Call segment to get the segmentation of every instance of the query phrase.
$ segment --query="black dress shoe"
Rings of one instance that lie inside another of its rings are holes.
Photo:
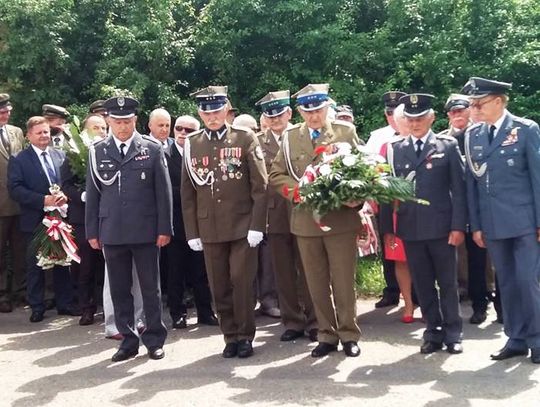
[[[92,325],[94,322],[94,312],[92,311],[83,311],[83,313],[79,321],[79,325],[83,326]]]
[[[350,341],[342,344],[343,346],[344,353],[349,357],[356,357],[360,355],[360,349],[356,341]]]
[[[317,328],[313,328],[308,331],[308,336],[310,341],[313,342],[317,342],[318,340],[318,330]]]
[[[225,358],[232,358],[238,355],[238,344],[235,342],[230,342],[232,343],[227,343],[221,355]]]
[[[448,353],[453,354],[459,354],[463,352],[463,345],[462,347],[461,343],[451,343],[446,345],[446,349]]]
[[[126,350],[121,348],[112,356],[111,361],[114,362],[118,362],[122,361],[127,360],[134,357],[138,354],[138,350],[136,349],[130,350]]]
[[[442,344],[437,342],[427,341],[425,341],[422,345],[420,349],[420,353],[423,354],[430,354],[442,349]]]
[[[163,359],[165,355],[163,348],[159,347],[154,347],[156,348],[150,348],[148,351],[148,355],[150,359],[156,360]]]
[[[56,306],[56,301],[53,299],[49,299],[44,301],[45,309],[46,310],[51,310],[55,308]]]
[[[80,316],[82,315],[82,311],[78,307],[71,305],[73,306],[69,306],[66,308],[62,309],[58,309],[57,313],[59,314],[57,315],[76,316]]]
[[[32,313],[29,319],[31,323],[32,322],[34,323],[38,322],[41,322],[44,318],[44,312],[42,311],[32,311]]]
[[[211,315],[207,315],[199,316],[198,319],[198,324],[200,324],[212,326],[218,326],[219,324],[219,322],[217,318],[214,314],[209,314]]]
[[[399,304],[399,297],[394,297],[387,295],[383,295],[383,297],[376,303],[375,304],[375,308],[382,308],[391,306]]]
[[[480,311],[476,310],[478,311],[474,311],[472,316],[470,317],[469,321],[471,324],[475,324],[477,325],[482,323],[487,319],[487,315],[486,311]]]
[[[238,357],[241,358],[245,358],[249,357],[253,355],[253,348],[250,340],[244,339],[245,340],[240,340],[238,343]]]
[[[291,329],[287,329],[287,330],[283,332],[280,338],[280,341],[292,341],[296,339],[304,336],[304,332],[302,331],[298,331]]]
[[[13,311],[13,307],[10,301],[3,301],[1,302],[0,303],[0,313],[9,313]]]
[[[531,349],[531,362],[535,364],[540,364],[540,348],[533,348],[535,349]]]
[[[185,315],[177,318],[173,318],[172,327],[174,329],[185,329],[187,326],[187,322],[186,317]]]
[[[528,354],[528,350],[518,350],[510,348],[506,346],[503,348],[495,353],[490,355],[490,359],[497,361],[503,360],[518,356],[525,356]]]
[[[313,357],[322,357],[328,355],[329,353],[337,350],[337,347],[338,346],[323,342],[319,342],[319,344],[312,350],[311,355]]]

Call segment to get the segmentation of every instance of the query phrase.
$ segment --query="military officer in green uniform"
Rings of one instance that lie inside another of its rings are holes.
[[[324,224],[331,227],[331,231],[323,231],[316,223],[310,210],[293,207],[291,219],[291,232],[296,235],[309,289],[314,305],[319,327],[318,338],[319,343],[311,353],[313,357],[320,357],[336,350],[340,340],[346,356],[357,356],[361,353],[357,343],[360,336],[360,330],[356,323],[354,280],[357,253],[356,238],[361,226],[358,203],[350,203],[350,207],[345,206],[339,210],[331,212],[321,219]],[[291,193],[309,164],[317,163],[318,157],[314,153],[315,148],[322,145],[343,142],[353,145],[357,144],[358,140],[354,126],[344,121],[330,122],[327,118],[329,84],[310,84],[295,94],[298,105],[298,110],[305,121],[288,129],[284,135],[281,148],[273,163],[269,178],[272,187],[291,198]]]
[[[270,188],[267,197],[267,233],[271,254],[278,295],[281,317],[285,330],[279,339],[283,341],[290,341],[303,336],[306,331],[312,341],[317,341],[317,324],[313,306],[309,293],[295,237],[290,230],[290,222],[291,204],[278,192]],[[269,128],[257,135],[264,154],[267,171],[270,171],[272,162],[280,149],[281,139],[289,124],[292,114],[290,106],[290,93],[289,90],[270,92],[257,102],[267,120]]]
[[[210,86],[192,94],[196,100],[200,117],[204,123],[204,128],[190,134],[184,145],[184,161],[186,168],[182,175],[181,195],[186,237],[191,248],[196,251],[204,250],[204,254],[209,283],[226,345],[223,351],[223,357],[250,357],[253,353],[252,342],[255,332],[253,283],[257,267],[257,245],[262,241],[265,228],[267,175],[261,148],[253,132],[245,128],[237,128],[226,123],[228,110],[227,86]]]

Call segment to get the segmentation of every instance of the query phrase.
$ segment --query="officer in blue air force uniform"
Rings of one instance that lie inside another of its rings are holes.
[[[87,177],[86,234],[90,244],[95,249],[103,248],[108,271],[116,324],[124,338],[117,353],[111,358],[114,363],[138,355],[139,339],[134,320],[133,299],[131,294],[132,280],[132,262],[136,267],[141,289],[147,329],[141,335],[142,342],[148,349],[150,359],[160,359],[164,357],[163,346],[167,333],[161,318],[161,303],[159,285],[159,267],[158,263],[159,249],[168,243],[172,234],[172,201],[171,186],[163,150],[160,144],[148,136],[141,135],[135,130],[137,101],[127,97],[114,97],[105,102],[105,107],[109,113],[108,122],[111,131],[108,137],[93,144],[90,149]]]
[[[530,347],[532,363],[540,363],[540,246],[538,242],[540,238],[540,132],[538,123],[511,115],[506,109],[508,98],[505,92],[511,88],[511,84],[473,77],[461,91],[471,97],[471,107],[477,114],[479,123],[470,127],[465,136],[465,150],[467,161],[467,185],[471,227],[474,241],[481,247],[487,247],[497,273],[501,293],[505,334],[510,338],[501,350],[491,355],[492,360],[501,360],[520,355],[527,355]]]
[[[413,202],[400,203],[397,215],[397,224],[396,235],[404,241],[406,254],[418,299],[427,325],[423,335],[424,341],[420,351],[425,354],[441,350],[443,342],[447,347],[447,351],[452,354],[461,353],[462,321],[460,316],[457,280],[456,247],[463,242],[467,218],[464,173],[464,164],[459,151],[457,142],[453,137],[434,134],[431,129],[435,114],[431,108],[432,95],[424,94],[410,94],[403,96],[399,102],[404,104],[404,113],[407,118],[411,135],[390,144],[387,153],[388,161],[396,175],[415,181],[416,197],[429,201],[429,206]],[[392,216],[388,205],[383,205],[381,211],[381,228],[384,234],[393,233]]]

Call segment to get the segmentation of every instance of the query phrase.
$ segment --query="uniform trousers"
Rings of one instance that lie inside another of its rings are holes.
[[[356,322],[356,308],[355,279],[357,256],[356,231],[332,235],[312,237],[296,236],[309,290],[312,299],[319,328],[318,333],[318,341],[336,345],[340,339],[342,343],[352,341],[358,341],[360,336],[360,330]]]
[[[268,242],[271,251],[273,268],[279,301],[282,322],[285,328],[297,331],[310,330],[318,327],[313,303],[308,288],[295,236],[289,233],[272,233],[268,235]]]
[[[226,343],[232,343],[241,340],[253,340],[255,333],[255,319],[253,305],[254,294],[253,289],[254,281],[257,269],[257,248],[250,248],[246,238],[233,241],[216,243],[203,243],[205,260],[208,279],[221,329]]]
[[[465,238],[465,243],[467,255],[468,283],[468,293],[472,303],[472,307],[474,311],[486,312],[488,303],[488,294],[486,276],[487,253],[486,249],[478,247],[472,238],[472,233],[466,233]]]
[[[117,335],[119,331],[116,325],[114,313],[114,307],[112,301],[107,267],[105,266],[104,274],[103,293],[103,308],[105,328],[105,337],[111,337]],[[143,319],[144,317],[142,295],[135,266],[133,263],[132,275],[133,277],[131,291],[134,301],[134,320],[138,329],[144,327]]]
[[[25,298],[25,242],[19,228],[19,216],[0,216],[0,302],[4,302],[17,301]],[[11,273],[8,267],[5,249],[10,252],[11,266]],[[6,248],[7,242],[9,244]]]
[[[417,241],[404,241],[407,259],[421,309],[422,314],[426,321],[426,329],[423,335],[424,340],[432,342],[449,344],[461,342],[462,334],[462,320],[460,314],[457,275],[457,255],[456,248],[448,244],[448,237],[436,239]],[[435,287],[437,283],[439,290]]]
[[[486,239],[487,248],[496,270],[501,295],[505,334],[509,337],[508,346],[513,349],[522,350],[529,348],[540,348],[540,247],[535,234],[529,234],[513,238],[492,240]]]
[[[134,262],[137,273],[141,290],[146,323],[146,328],[141,337],[143,344],[149,349],[163,346],[167,335],[167,330],[162,320],[159,269],[159,249],[153,242],[143,244],[105,245],[103,250],[107,266],[112,300],[114,308],[115,322],[120,333],[124,338],[119,348],[130,351],[139,348],[139,339],[134,318],[134,301],[131,291],[133,283],[132,273]]]
[[[275,276],[274,276],[271,251],[267,239],[264,239],[258,246],[258,266],[255,284],[256,297],[255,302],[259,301],[261,310],[267,310],[273,308],[278,308],[278,296],[276,288]]]

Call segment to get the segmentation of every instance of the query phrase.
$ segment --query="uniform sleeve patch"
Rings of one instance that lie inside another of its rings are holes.
[[[261,147],[260,146],[256,146],[255,151],[255,155],[257,159],[262,160],[264,159],[264,155]]]

